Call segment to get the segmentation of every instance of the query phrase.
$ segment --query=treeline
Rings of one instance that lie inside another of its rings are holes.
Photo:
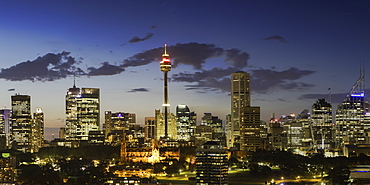
[[[256,151],[248,160],[248,166],[251,174],[278,179],[284,178],[288,179],[301,178],[311,178],[315,177],[319,178],[324,177],[324,179],[337,184],[345,183],[349,179],[350,167],[357,165],[370,165],[370,157],[362,154],[356,157],[346,158],[348,157],[326,157],[322,154],[313,154],[310,156],[304,156],[285,151]]]

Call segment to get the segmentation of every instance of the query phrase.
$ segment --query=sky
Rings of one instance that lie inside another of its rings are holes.
[[[40,106],[45,114],[45,138],[58,137],[58,129],[65,126],[65,97],[68,88],[72,87],[75,79],[76,87],[100,88],[102,119],[104,111],[136,113],[138,124],[144,125],[144,117],[154,117],[155,109],[160,109],[163,102],[163,74],[158,67],[165,43],[173,65],[169,74],[169,100],[172,113],[178,104],[185,104],[198,115],[198,124],[204,113],[211,113],[223,120],[230,111],[230,74],[242,70],[251,74],[251,94],[252,106],[261,106],[261,120],[268,121],[273,113],[278,117],[285,114],[298,113],[305,109],[310,110],[313,103],[320,98],[329,99],[329,93],[334,107],[342,101],[360,76],[361,65],[365,70],[365,78],[370,65],[370,2],[365,0],[347,1],[326,1],[316,0],[306,1],[284,0],[280,1],[254,0],[167,0],[139,0],[133,1],[111,0],[106,1],[88,0],[66,0],[62,1],[26,0],[0,1],[0,101],[5,109],[11,107],[11,96],[16,93],[31,95],[32,113]]]

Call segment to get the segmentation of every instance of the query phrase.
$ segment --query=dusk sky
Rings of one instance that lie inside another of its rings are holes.
[[[305,109],[311,109],[312,104],[319,98],[327,98],[331,87],[333,109],[344,98],[359,77],[361,64],[367,72],[370,67],[370,1],[303,1],[287,0],[283,1],[245,0],[184,0],[162,1],[158,0],[134,1],[113,0],[103,1],[86,0],[40,1],[19,0],[11,1],[0,0],[0,102],[4,107],[11,108],[10,97],[16,93],[31,95],[32,113],[40,106],[45,114],[46,139],[50,139],[52,133],[57,134],[57,128],[65,126],[65,96],[68,88],[73,87],[73,74],[77,74],[75,86],[100,88],[102,119],[104,111],[136,113],[138,124],[144,124],[144,117],[153,117],[155,109],[160,109],[163,102],[163,74],[158,67],[163,50],[163,45],[168,43],[168,52],[174,66],[169,73],[169,99],[172,113],[178,104],[185,104],[201,118],[205,112],[211,113],[223,120],[230,111],[230,74],[237,71],[244,71],[251,74],[252,106],[261,106],[261,120],[268,121],[273,112],[278,117],[283,114],[298,113]]]

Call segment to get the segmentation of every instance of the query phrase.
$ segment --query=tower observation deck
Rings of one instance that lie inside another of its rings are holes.
[[[162,56],[162,60],[160,63],[160,69],[164,74],[164,101],[162,107],[163,105],[164,111],[164,116],[165,134],[165,139],[169,138],[168,137],[168,109],[170,105],[168,101],[168,77],[167,73],[171,70],[171,64],[169,56],[167,53],[166,49],[167,45],[165,43],[164,48],[164,53]]]

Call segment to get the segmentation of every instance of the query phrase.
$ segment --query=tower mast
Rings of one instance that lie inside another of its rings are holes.
[[[164,102],[162,106],[163,106],[164,110],[164,116],[165,134],[165,139],[169,138],[168,137],[168,109],[170,105],[168,101],[168,75],[167,77],[168,71],[172,70],[171,69],[171,63],[169,57],[166,50],[167,44],[165,44],[164,47],[164,53],[162,56],[162,60],[160,63],[160,69],[164,74]]]

